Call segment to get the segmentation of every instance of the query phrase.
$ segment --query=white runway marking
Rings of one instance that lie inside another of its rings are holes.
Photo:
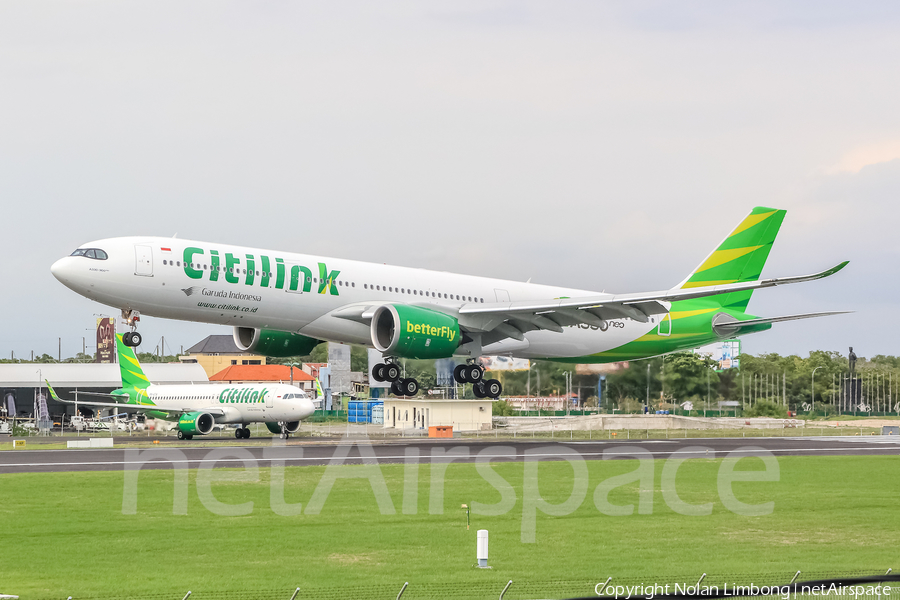
[[[224,463],[243,463],[245,459],[239,458],[199,459],[180,459],[174,460],[156,459],[148,461],[89,461],[42,463],[17,463],[1,464],[0,468],[102,466],[113,466],[146,465],[155,463],[196,465]],[[871,446],[862,446],[858,447],[802,448],[749,450],[743,449],[713,451],[716,457],[736,453],[746,456],[800,452],[838,452],[843,453],[866,450],[871,450]],[[298,457],[254,458],[259,462],[322,462],[359,462],[363,457],[348,457],[341,459],[318,457]],[[674,456],[681,455],[705,458],[707,455],[705,451],[676,451],[648,452],[652,455]],[[454,458],[477,459],[477,453],[464,457],[440,457],[434,458],[424,455],[420,457],[419,462],[452,462]],[[524,459],[526,455],[513,453],[497,454],[490,454],[491,460],[504,459]],[[554,452],[552,453],[529,453],[526,458],[559,458],[567,454]],[[407,457],[403,455],[388,455],[376,457],[378,461],[387,460],[404,461]],[[582,457],[602,457],[603,452],[578,453]]]

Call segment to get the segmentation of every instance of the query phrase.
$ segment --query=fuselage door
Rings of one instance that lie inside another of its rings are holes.
[[[672,323],[671,318],[669,313],[666,313],[660,320],[658,326],[658,335],[666,337],[671,335],[672,329]]]
[[[268,393],[265,397],[265,402],[266,408],[274,408],[274,394],[272,393]]]
[[[510,297],[508,291],[504,289],[495,289],[495,293],[497,302],[510,302]]]
[[[136,261],[135,270],[135,275],[153,277],[152,258],[152,250],[150,245],[135,245],[135,257]]]

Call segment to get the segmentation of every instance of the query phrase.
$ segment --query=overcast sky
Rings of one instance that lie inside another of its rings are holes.
[[[680,282],[755,205],[789,209],[763,276],[803,275],[850,259],[849,268],[827,280],[755,293],[749,310],[763,316],[827,310],[855,310],[853,315],[776,325],[772,331],[744,338],[744,352],[806,353],[814,348],[845,352],[851,343],[859,355],[900,354],[895,310],[898,287],[900,160],[900,5],[895,2],[413,2],[134,2],[25,0],[0,2],[0,202],[7,264],[0,300],[0,354],[56,353],[60,335],[64,357],[81,350],[83,335],[91,344],[95,313],[116,313],[75,294],[50,276],[51,263],[87,241],[110,236],[148,234],[231,243],[618,292],[660,290]],[[175,352],[224,327],[144,318],[144,350],[153,351],[161,335]]]

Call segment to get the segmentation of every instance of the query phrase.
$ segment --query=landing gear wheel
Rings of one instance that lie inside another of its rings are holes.
[[[384,372],[385,365],[379,363],[374,366],[372,372],[373,377],[376,381],[381,382],[385,381]]]
[[[471,365],[466,365],[464,372],[465,378],[468,383],[476,384],[482,380],[484,375],[484,370],[478,365],[473,364]]]
[[[131,347],[135,347],[139,346],[142,342],[142,337],[140,333],[136,331],[131,332]]]
[[[132,347],[132,339],[133,333],[131,332],[127,332],[123,334],[123,344],[128,347]]]
[[[243,431],[242,435],[242,439],[250,439],[251,435],[249,428],[245,427],[244,427],[242,431]]]
[[[485,386],[483,382],[479,382],[474,384],[473,385],[473,392],[476,398],[481,399],[486,397],[485,390]]]
[[[390,390],[391,394],[398,396],[403,396],[403,391],[401,387],[401,383],[399,380],[391,383]]]
[[[400,380],[400,387],[402,391],[402,395],[410,397],[415,396],[419,390],[419,384],[415,379],[411,378]]]
[[[455,367],[453,373],[454,380],[459,384],[463,384],[467,383],[465,376],[466,364],[460,364]]]
[[[242,439],[243,437],[243,428],[238,427],[235,431],[235,438],[238,439]]]
[[[177,439],[182,440],[186,439],[186,436],[183,431],[179,430],[178,429],[177,435]]]
[[[289,438],[289,434],[284,432],[283,431],[280,435],[280,437],[282,440],[286,440]]]
[[[387,381],[393,382],[399,379],[401,374],[401,370],[399,366],[395,364],[390,363],[385,365],[384,364],[383,374],[384,380]]]
[[[502,391],[502,385],[498,380],[492,379],[483,382],[483,388],[485,393],[485,397],[492,398],[497,398],[501,395]]]

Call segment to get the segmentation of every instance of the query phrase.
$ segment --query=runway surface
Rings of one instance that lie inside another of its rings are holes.
[[[495,461],[560,460],[574,453],[586,460],[636,458],[626,455],[613,456],[613,450],[644,452],[657,459],[680,458],[722,458],[726,456],[752,456],[769,453],[775,456],[795,456],[900,455],[900,438],[887,436],[863,437],[737,438],[625,441],[546,442],[459,440],[420,440],[372,444],[363,438],[327,443],[293,442],[263,446],[181,447],[50,450],[14,450],[0,452],[0,473],[83,471],[111,471],[127,469],[181,468],[232,468],[244,466],[245,461],[263,467],[277,464],[291,466],[339,464],[388,464],[416,460],[420,463]]]

